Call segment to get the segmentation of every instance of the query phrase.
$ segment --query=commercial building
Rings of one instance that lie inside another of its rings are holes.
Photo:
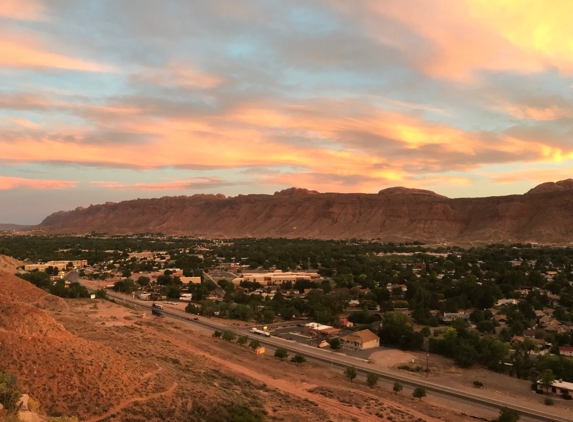
[[[28,264],[23,267],[27,271],[39,270],[40,271],[45,271],[46,268],[51,267],[57,268],[61,270],[66,268],[70,262],[74,268],[82,268],[87,266],[88,264],[87,260],[77,260],[73,261],[50,261],[46,263],[32,264]]]
[[[201,277],[198,276],[194,277],[187,277],[181,276],[180,279],[183,284],[200,284],[201,282]]]
[[[233,284],[238,285],[243,281],[257,282],[265,286],[268,286],[278,284],[289,281],[293,283],[300,280],[318,280],[321,278],[319,274],[315,272],[283,272],[280,270],[274,270],[276,271],[265,273],[248,273],[244,274],[240,277],[238,277],[233,280]]]

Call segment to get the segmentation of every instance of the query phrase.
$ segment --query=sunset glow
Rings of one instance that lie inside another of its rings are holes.
[[[571,177],[573,165],[573,25],[573,2],[558,0],[549,5],[536,1],[498,1],[472,0],[332,1],[267,2],[260,0],[172,1],[169,8],[161,2],[128,0],[119,2],[8,1],[0,3],[0,223],[37,223],[50,212],[109,201],[170,195],[270,193],[293,186],[327,192],[375,192],[393,186],[429,189],[450,197],[500,195],[524,192],[539,183]]]

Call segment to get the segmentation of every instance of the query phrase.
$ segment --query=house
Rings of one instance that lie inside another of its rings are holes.
[[[573,357],[573,347],[569,346],[559,346],[559,354],[563,356]]]
[[[460,319],[468,320],[471,314],[463,312],[459,312],[457,313],[444,313],[442,319],[443,322],[451,322]]]
[[[565,393],[569,393],[573,392],[573,383],[567,382],[562,381],[564,380],[558,379],[553,382],[551,386],[551,391],[554,393],[558,393],[557,389],[559,389],[561,394]],[[537,380],[537,386],[543,389],[545,388],[541,380]]]
[[[515,305],[519,302],[515,299],[501,299],[496,302],[495,306],[498,307],[510,304],[514,304]]]
[[[343,347],[362,350],[379,347],[379,337],[371,331],[367,329],[352,333],[341,338],[342,343]]]

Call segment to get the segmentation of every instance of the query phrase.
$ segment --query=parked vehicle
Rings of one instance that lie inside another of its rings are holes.
[[[163,306],[159,304],[153,303],[152,306],[152,308],[162,310],[163,308]]]
[[[271,335],[269,332],[257,329],[258,328],[252,328],[251,327],[250,332],[254,334],[261,335],[268,337],[272,336]]]

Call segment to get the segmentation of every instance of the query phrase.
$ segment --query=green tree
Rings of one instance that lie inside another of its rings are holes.
[[[241,345],[246,345],[248,342],[248,336],[244,335],[246,336],[239,336],[237,340],[237,344]]]
[[[357,374],[356,368],[354,366],[350,366],[346,368],[345,373],[345,375],[352,383],[354,378],[356,378]]]
[[[330,345],[331,349],[336,350],[338,350],[341,346],[341,341],[337,338],[335,338],[330,341]]]
[[[426,392],[425,388],[421,387],[418,387],[413,391],[412,396],[415,398],[419,398],[419,400],[426,396]]]
[[[550,369],[545,369],[540,375],[540,380],[542,385],[546,390],[547,393],[555,381],[555,376],[552,370]]]
[[[516,422],[520,420],[520,416],[518,412],[516,410],[505,407],[503,407],[500,411],[500,415],[497,420],[499,422]]]
[[[137,283],[142,287],[148,286],[150,283],[150,279],[149,277],[141,276],[137,279]]]
[[[106,299],[107,295],[107,293],[105,289],[99,289],[95,291],[95,297],[98,299]]]
[[[213,333],[212,337],[217,338],[221,338],[223,333],[218,330],[217,330]]]
[[[306,362],[306,358],[304,356],[297,354],[291,358],[291,362],[296,363],[302,363]]]
[[[402,391],[403,389],[403,388],[402,384],[397,381],[396,381],[393,386],[393,390],[395,394],[396,394]]]
[[[379,377],[377,374],[372,373],[368,373],[367,376],[367,385],[371,388],[372,388],[377,384]]]
[[[273,310],[268,309],[263,312],[263,321],[266,323],[271,323],[273,322],[275,318],[275,314]]]
[[[430,328],[426,326],[420,330],[420,333],[425,337],[430,337],[431,333]]]
[[[261,347],[261,344],[259,340],[255,339],[254,339],[250,341],[249,346],[250,347],[254,350],[255,350],[260,347]]]
[[[288,357],[288,352],[286,349],[282,348],[277,348],[274,354],[274,356],[282,360]]]
[[[226,341],[232,341],[236,339],[236,336],[234,332],[230,330],[225,330],[222,335],[222,339]]]
[[[193,314],[199,314],[201,310],[201,308],[189,302],[185,308],[185,312]]]

